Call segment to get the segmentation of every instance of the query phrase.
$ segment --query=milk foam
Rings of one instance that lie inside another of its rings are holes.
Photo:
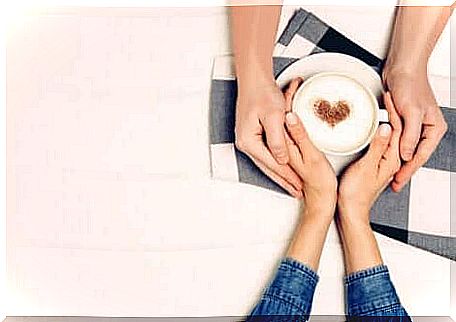
[[[376,107],[370,95],[362,85],[348,77],[341,75],[327,75],[314,78],[296,93],[293,104],[293,110],[301,119],[312,141],[316,146],[324,151],[342,153],[351,151],[363,145],[369,137],[371,133],[375,116],[374,108]],[[346,119],[332,126],[317,116],[314,110],[314,104],[318,99],[323,99],[328,101],[333,104],[339,101],[345,101],[349,103],[350,109],[350,114]]]

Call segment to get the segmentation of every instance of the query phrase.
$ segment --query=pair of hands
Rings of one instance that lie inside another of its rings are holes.
[[[236,124],[236,147],[247,154],[262,171],[285,189],[292,195],[298,198],[302,197],[303,182],[296,171],[290,165],[290,152],[287,146],[286,133],[284,126],[285,114],[290,111],[292,97],[300,81],[294,80],[284,94],[272,79],[259,82],[247,88],[240,89],[237,103]],[[383,75],[385,87],[389,90],[404,124],[403,131],[400,135],[398,149],[401,159],[401,165],[397,170],[391,183],[392,189],[397,192],[401,190],[415,172],[427,161],[447,130],[447,125],[439,108],[429,84],[426,72],[419,72],[412,74],[387,66]],[[263,132],[266,137],[266,146],[263,139]]]
[[[370,209],[381,192],[393,179],[401,164],[399,152],[400,137],[402,130],[401,120],[393,104],[390,93],[384,93],[386,107],[389,113],[391,126],[383,123],[379,128],[366,154],[347,168],[340,180],[339,185],[332,167],[327,160],[324,154],[315,147],[309,138],[303,125],[298,117],[292,113],[286,113],[286,126],[285,139],[289,153],[289,167],[297,173],[303,184],[302,189],[305,204],[308,212],[317,216],[321,214],[331,214],[330,221],[337,205],[340,220],[356,221],[363,224],[368,223]]]

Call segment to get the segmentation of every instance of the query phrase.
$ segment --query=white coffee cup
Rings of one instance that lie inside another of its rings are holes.
[[[298,89],[295,94],[292,104],[292,110],[300,117],[309,133],[309,137],[313,142],[327,157],[338,174],[348,163],[358,156],[359,152],[368,146],[372,140],[376,132],[380,122],[388,122],[388,114],[386,110],[379,108],[377,99],[371,90],[355,79],[348,74],[336,72],[322,72],[314,75],[305,80]],[[334,131],[329,124],[320,120],[321,124],[317,124],[314,116],[310,117],[310,102],[321,94],[321,98],[330,102],[337,98],[344,99],[343,90],[351,93],[347,94],[355,103],[351,107],[357,115],[366,114],[366,119],[361,118],[355,119],[351,116],[333,126]],[[333,149],[322,143],[326,135],[328,139],[336,140],[351,137],[348,131],[357,132],[358,128],[354,127],[359,125],[358,138],[353,138],[353,140],[359,140],[352,147],[342,150]],[[340,88],[334,88],[336,81],[339,82]],[[329,83],[325,89],[325,82]],[[363,136],[360,136],[361,127]],[[361,110],[365,108],[370,110]],[[331,139],[328,135],[332,135]]]

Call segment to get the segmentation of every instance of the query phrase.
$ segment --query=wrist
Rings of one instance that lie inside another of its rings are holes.
[[[326,203],[314,204],[305,202],[304,207],[303,216],[306,221],[311,221],[312,223],[317,225],[320,224],[323,226],[329,226],[332,221],[334,217],[335,211],[335,205],[330,203]]]
[[[272,61],[259,61],[254,59],[252,60],[244,62],[243,66],[236,65],[236,75],[238,86],[238,91],[244,91],[248,92],[254,89],[260,89],[266,87],[270,87],[271,85],[275,85],[275,80],[272,65]]]
[[[338,216],[336,219],[336,223],[343,248],[346,271],[349,274],[369,268],[377,266],[383,263],[382,259],[374,233],[367,219],[356,218],[355,216],[342,218]]]
[[[363,230],[370,227],[370,223],[369,219],[370,215],[370,207],[364,207],[359,205],[353,206],[345,206],[338,204],[337,207],[337,216],[336,220],[338,227],[344,230],[346,229],[357,230]]]
[[[238,91],[239,95],[250,94],[254,94],[254,95],[260,91],[268,90],[272,87],[277,87],[276,83],[272,73],[252,72],[252,73],[247,75],[237,74],[237,83]]]
[[[427,60],[417,63],[413,63],[405,61],[400,60],[396,60],[388,58],[388,59],[383,69],[382,76],[384,83],[389,84],[397,79],[412,79],[416,77],[416,75],[427,75]]]

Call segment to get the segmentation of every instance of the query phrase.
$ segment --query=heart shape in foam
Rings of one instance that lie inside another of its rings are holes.
[[[323,121],[327,123],[332,127],[343,121],[349,117],[351,110],[350,103],[344,100],[340,100],[336,102],[330,102],[327,100],[320,98],[316,99],[313,105],[314,107],[314,111],[315,115]]]

